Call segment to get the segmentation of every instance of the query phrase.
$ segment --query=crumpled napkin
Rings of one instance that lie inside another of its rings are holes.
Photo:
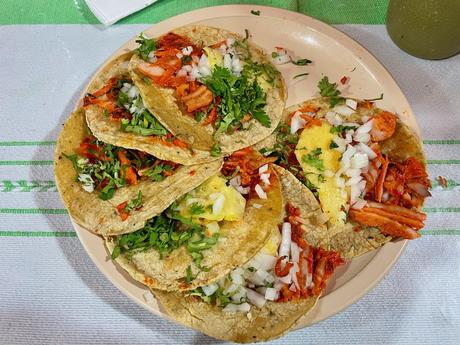
[[[144,8],[148,6],[157,1],[158,0],[85,0],[86,4],[101,23],[108,26],[127,16]]]

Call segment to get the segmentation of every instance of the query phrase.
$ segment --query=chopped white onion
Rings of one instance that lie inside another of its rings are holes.
[[[360,169],[368,166],[369,164],[369,160],[367,154],[359,153],[355,153],[351,159],[350,161],[352,169]]]
[[[367,133],[362,133],[360,134],[355,134],[354,136],[354,140],[357,142],[364,143],[368,143],[370,140],[371,139],[369,134]]]
[[[270,173],[264,173],[260,175],[261,182],[262,181],[263,181],[265,185],[270,185],[270,179],[269,181],[270,175]]]
[[[235,188],[241,185],[241,176],[239,175],[234,176],[232,179],[229,180],[229,185],[235,187]]]
[[[246,288],[242,286],[240,286],[239,290],[234,294],[230,297],[233,302],[240,303],[244,297],[245,299],[246,297]]]
[[[372,130],[373,126],[373,120],[369,120],[371,121],[368,121],[359,127],[358,128],[356,131],[357,134],[369,133]]]
[[[326,113],[325,117],[326,119],[330,124],[335,126],[340,125],[343,123],[343,119],[337,113],[333,111],[330,111]]]
[[[357,106],[357,101],[353,99],[346,99],[345,104],[350,108],[354,110],[356,110]]]
[[[279,293],[278,292],[275,288],[266,288],[265,295],[265,299],[272,301],[275,301],[278,297]]]
[[[178,59],[182,59],[184,55],[181,53],[177,53],[176,56]]]
[[[244,195],[249,193],[250,192],[250,188],[249,187],[245,187],[239,186],[235,189],[241,194]]]
[[[240,286],[240,285],[232,283],[232,284],[223,291],[223,294],[227,295],[238,290]]]
[[[267,195],[260,185],[258,184],[256,184],[255,187],[255,191],[260,199],[267,199]]]
[[[218,290],[219,287],[218,284],[213,283],[208,285],[202,286],[203,294],[204,292],[205,296],[209,296],[211,295]]]
[[[291,61],[290,57],[287,54],[283,53],[279,53],[278,51],[278,55],[274,58],[273,57],[273,62],[277,65],[285,64],[290,62]]]
[[[257,209],[259,209],[263,207],[263,205],[256,203],[255,203],[251,206]]]
[[[345,171],[345,175],[351,178],[353,177],[357,177],[361,175],[361,170],[359,169],[348,169]]]
[[[262,165],[260,168],[259,166],[258,173],[261,174],[262,174],[268,171],[268,164],[266,164]]]
[[[367,154],[370,160],[371,160],[377,157],[377,155],[370,147],[363,143],[359,143],[357,146],[358,149],[363,153]]]
[[[291,126],[290,128],[291,134],[296,134],[299,129],[304,128],[305,124],[306,124],[306,120],[301,117],[301,113],[298,111],[296,111],[291,120]]]
[[[239,274],[235,272],[231,272],[230,275],[231,278],[233,283],[238,285],[242,285],[244,284],[244,280],[242,276],[242,275]]]
[[[257,292],[253,290],[249,289],[246,290],[247,294],[247,297],[250,303],[260,308],[261,307],[263,307],[266,302],[265,296],[260,294]]]
[[[230,303],[225,306],[222,310],[225,312],[249,312],[251,308],[250,304],[246,303],[238,304],[232,304]]]
[[[222,193],[218,193],[220,194],[216,199],[212,206],[212,213],[215,214],[219,214],[222,210],[224,206],[225,201],[225,197]]]
[[[291,242],[291,224],[288,222],[284,222],[282,225],[282,236],[281,243],[279,249],[279,256],[281,257],[286,256],[289,261],[290,246]]]
[[[332,110],[339,114],[344,116],[348,116],[352,115],[355,111],[352,109],[351,109],[345,105],[336,105]]]
[[[339,176],[336,176],[335,179],[336,186],[339,188],[344,188],[345,186],[345,180]]]
[[[220,228],[218,222],[209,222],[211,223],[207,223],[206,226],[209,232],[212,234],[218,233],[220,230]]]
[[[191,54],[193,52],[193,48],[192,46],[188,46],[182,49],[182,54],[187,56]]]
[[[354,209],[361,209],[367,205],[367,201],[363,199],[359,198],[351,207]]]
[[[358,177],[353,177],[347,180],[348,181],[344,184],[347,186],[350,186],[354,184],[358,184],[362,179],[362,176],[356,176]]]

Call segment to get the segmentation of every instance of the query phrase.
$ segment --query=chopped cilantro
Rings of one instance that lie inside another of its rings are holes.
[[[137,197],[134,198],[130,200],[124,208],[125,213],[129,213],[134,210],[139,209],[142,205],[143,202],[142,197],[142,193],[143,192],[139,191]]]
[[[312,61],[308,59],[304,58],[305,59],[293,60],[291,58],[291,63],[293,63],[295,65],[300,66],[304,66],[308,64],[312,63]]]
[[[320,156],[322,152],[321,148],[316,148],[309,153],[302,156],[302,161],[307,164],[308,164],[313,167],[320,171],[324,171],[324,164]]]
[[[221,153],[221,149],[220,147],[217,143],[213,145],[211,149],[211,156],[215,157],[220,155]]]
[[[183,65],[185,65],[192,61],[192,57],[189,55],[185,55],[181,60]]]
[[[204,207],[203,205],[197,202],[195,202],[191,204],[189,208],[189,211],[191,215],[197,215],[202,214],[205,212]]]
[[[330,133],[335,134],[341,134],[347,131],[348,130],[355,129],[359,126],[358,125],[354,126],[338,125],[339,126],[335,126],[331,127],[330,132]]]
[[[197,111],[195,114],[195,119],[197,122],[201,122],[206,116],[207,114],[202,111]]]
[[[277,58],[279,55],[279,53],[277,52],[272,52],[271,55],[272,58]]]
[[[329,146],[330,149],[333,149],[338,147],[338,145],[333,141],[332,140]]]
[[[150,53],[155,50],[156,50],[157,46],[157,43],[155,39],[149,39],[144,36],[142,32],[138,38],[135,42],[139,44],[139,46],[135,51],[143,60],[147,61]]]
[[[196,277],[197,276],[193,276],[192,269],[191,265],[189,265],[186,270],[186,281],[188,284],[192,282]]]
[[[330,102],[330,106],[333,107],[338,104],[344,101],[346,99],[345,98],[341,96],[340,97],[341,93],[337,88],[337,84],[335,83],[330,83],[327,76],[324,76],[318,83],[318,87],[320,91],[320,95],[323,97],[329,97]]]
[[[260,12],[261,14],[260,10],[251,10],[250,13],[257,16],[260,16]]]

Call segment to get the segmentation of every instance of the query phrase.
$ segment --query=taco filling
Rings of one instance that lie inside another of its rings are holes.
[[[80,144],[76,154],[64,154],[72,163],[77,174],[76,179],[84,190],[89,193],[97,192],[101,200],[108,200],[112,198],[116,190],[124,186],[136,185],[139,181],[146,180],[157,182],[164,180],[167,177],[173,175],[175,171],[180,165],[169,161],[164,161],[140,151],[126,149],[101,142],[91,135],[85,138]],[[123,213],[122,218],[127,216]]]
[[[319,84],[321,93],[328,97],[328,107],[314,102],[307,102],[302,106],[288,114],[286,121],[277,128],[275,145],[270,148],[263,148],[261,152],[277,158],[277,163],[291,172],[303,183],[315,192],[331,225],[343,225],[348,218],[357,224],[355,231],[360,231],[360,225],[378,228],[383,234],[410,239],[420,237],[418,231],[424,226],[425,214],[419,211],[426,197],[430,195],[430,183],[422,158],[405,153],[416,149],[412,146],[387,149],[389,145],[397,146],[402,126],[396,115],[376,108],[373,102],[342,98],[335,84],[329,83],[326,76]],[[393,154],[397,149],[405,155]],[[405,136],[412,135],[407,132]]]
[[[143,282],[151,286],[158,287],[156,281],[165,269],[173,270],[180,278],[176,279],[176,289],[187,289],[196,278],[216,267],[210,267],[214,260],[222,260],[214,255],[214,250],[227,252],[225,247],[232,246],[225,241],[242,241],[248,233],[259,233],[259,238],[252,238],[253,243],[245,244],[251,247],[260,243],[260,248],[268,236],[268,230],[262,225],[266,222],[276,224],[276,214],[281,212],[281,207],[278,211],[276,203],[282,198],[278,179],[270,164],[271,159],[267,159],[250,148],[242,152],[237,152],[228,158],[228,162],[249,160],[252,156],[258,159],[240,169],[228,163],[221,169],[221,174],[213,176],[196,188],[181,197],[159,215],[149,220],[143,228],[135,232],[118,236],[112,243],[112,260],[121,256],[133,263],[136,268],[144,273]],[[253,224],[261,214],[269,215],[275,219],[265,219],[259,224]],[[244,181],[236,188],[235,181],[242,178],[240,173],[245,175]],[[160,259],[164,267],[160,269],[154,267]],[[180,260],[180,264],[173,266],[173,260]],[[243,260],[240,255],[235,256],[236,260]],[[179,273],[180,266],[184,266],[184,271]],[[214,275],[219,275],[219,272],[210,272]],[[233,254],[228,252],[222,256]],[[219,245],[219,239],[223,236],[222,240]],[[244,246],[239,245],[244,252]],[[189,258],[184,258],[185,253]],[[235,236],[241,237],[236,240]],[[190,264],[185,265],[189,260]],[[159,285],[164,286],[165,282]]]
[[[118,123],[120,131],[155,138],[159,142],[169,146],[173,145],[185,149],[189,148],[189,145],[175,137],[162,126],[155,117],[146,107],[138,89],[129,77],[121,76],[117,76],[109,79],[103,87],[92,93],[88,93],[83,100],[83,106],[86,108],[91,105],[96,105],[104,110],[104,116],[108,117],[111,121]]]
[[[174,90],[175,99],[183,114],[191,118],[201,126],[211,125],[215,139],[221,134],[231,134],[237,131],[248,130],[252,125],[251,119],[266,127],[271,127],[271,120],[266,111],[267,99],[267,92],[277,86],[279,72],[269,63],[258,63],[253,60],[248,45],[247,38],[239,40],[231,36],[221,41],[211,45],[202,47],[193,44],[189,38],[171,32],[164,35],[157,40],[142,37],[137,41],[141,44],[137,50],[138,54],[144,61],[136,65],[136,71],[145,77],[143,81],[147,80],[157,86]],[[211,150],[216,155],[220,153],[220,148],[216,143]]]
[[[274,232],[269,241],[259,253],[250,261],[243,266],[234,270],[227,276],[215,283],[200,287],[190,292],[189,296],[198,296],[205,302],[222,307],[224,312],[249,312],[252,306],[262,308],[268,300],[279,303],[304,299],[314,296],[319,296],[324,289],[329,278],[337,267],[344,262],[338,253],[311,246],[303,238],[301,210],[290,203],[286,203],[286,208],[284,222],[279,225],[279,231]]]

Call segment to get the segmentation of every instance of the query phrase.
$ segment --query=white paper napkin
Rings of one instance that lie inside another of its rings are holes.
[[[87,5],[100,22],[106,25],[111,25],[119,20],[148,6],[157,1],[158,0],[85,0]]]

